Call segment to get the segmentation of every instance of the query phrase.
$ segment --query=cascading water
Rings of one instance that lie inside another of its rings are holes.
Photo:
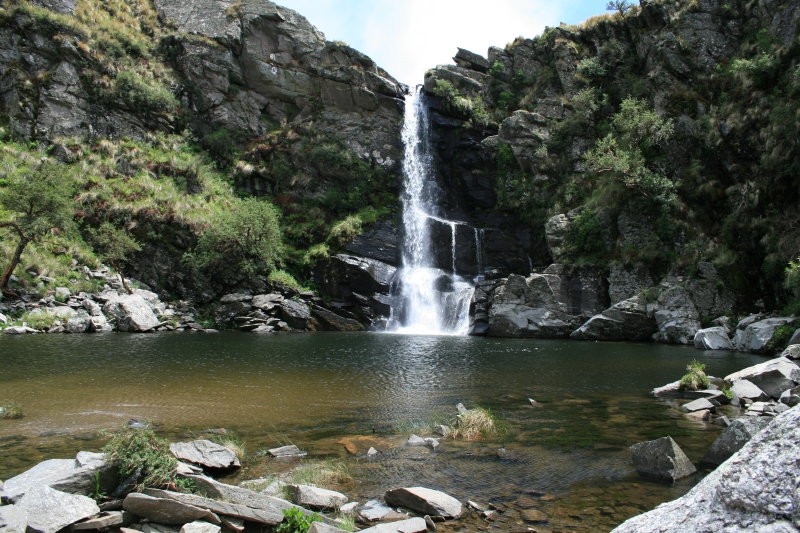
[[[456,222],[443,219],[435,215],[437,208],[436,185],[432,175],[432,162],[429,143],[429,123],[421,92],[417,90],[414,94],[407,96],[402,137],[404,148],[403,170],[404,174],[403,215],[404,240],[402,266],[399,272],[399,296],[390,319],[389,330],[401,333],[447,335],[466,335],[469,324],[469,305],[474,289],[472,283],[459,276],[456,270]],[[430,226],[432,221],[438,221],[451,226],[451,252],[452,264],[449,272],[436,267],[433,257]]]

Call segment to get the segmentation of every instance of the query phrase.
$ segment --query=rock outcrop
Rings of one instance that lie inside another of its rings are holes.
[[[613,533],[638,533],[683,531],[796,531],[800,522],[796,490],[796,464],[800,457],[800,409],[792,408],[775,418],[769,426],[757,434],[729,459],[705,478],[685,496],[659,506],[654,510],[630,519],[615,529]]]

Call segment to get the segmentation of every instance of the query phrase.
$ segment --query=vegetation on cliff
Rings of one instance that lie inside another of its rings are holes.
[[[537,39],[519,38],[502,49],[489,49],[489,70],[484,74],[457,67],[441,67],[428,72],[426,90],[442,99],[441,111],[465,121],[460,134],[487,137],[483,145],[493,153],[495,190],[498,208],[523,220],[542,241],[548,219],[563,213],[568,221],[560,258],[542,257],[536,260],[600,266],[644,264],[657,278],[671,272],[692,276],[700,262],[711,262],[725,284],[738,295],[741,309],[797,307],[797,294],[789,289],[786,266],[800,254],[798,219],[800,152],[796,135],[800,118],[800,49],[797,5],[782,0],[763,3],[740,1],[685,1],[673,2],[614,3],[614,13],[589,19],[581,25],[549,28]],[[491,120],[472,122],[461,102],[480,100],[482,110]]]

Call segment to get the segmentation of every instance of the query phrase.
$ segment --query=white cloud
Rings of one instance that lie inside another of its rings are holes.
[[[404,83],[420,83],[426,70],[439,64],[451,63],[458,46],[486,56],[489,46],[503,46],[518,35],[533,36],[539,34],[545,26],[557,24],[558,9],[551,7],[553,2],[522,0],[512,0],[488,3],[482,0],[407,0],[383,6],[380,16],[372,16],[364,29],[364,49],[379,64]]]
[[[597,4],[597,12],[601,11],[604,0],[574,0],[569,3],[547,0],[399,0],[278,0],[279,3],[298,11],[325,33],[328,39],[344,41],[373,58],[377,63],[400,81],[408,84],[421,83],[426,70],[439,64],[451,63],[458,46],[486,56],[489,46],[503,46],[518,36],[533,37],[541,33],[545,26],[557,26],[563,17],[576,14],[590,4]]]

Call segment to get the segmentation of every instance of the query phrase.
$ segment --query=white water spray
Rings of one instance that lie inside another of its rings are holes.
[[[399,273],[400,285],[399,305],[392,309],[389,329],[401,333],[447,335],[466,335],[469,323],[469,305],[474,289],[473,284],[456,274],[456,222],[435,216],[437,202],[435,183],[432,176],[432,163],[429,142],[429,121],[420,90],[406,97],[405,118],[402,134],[404,149],[403,171],[404,175],[403,213],[404,243],[402,265]],[[447,272],[434,266],[430,227],[431,221],[443,222],[451,227],[451,271]]]

